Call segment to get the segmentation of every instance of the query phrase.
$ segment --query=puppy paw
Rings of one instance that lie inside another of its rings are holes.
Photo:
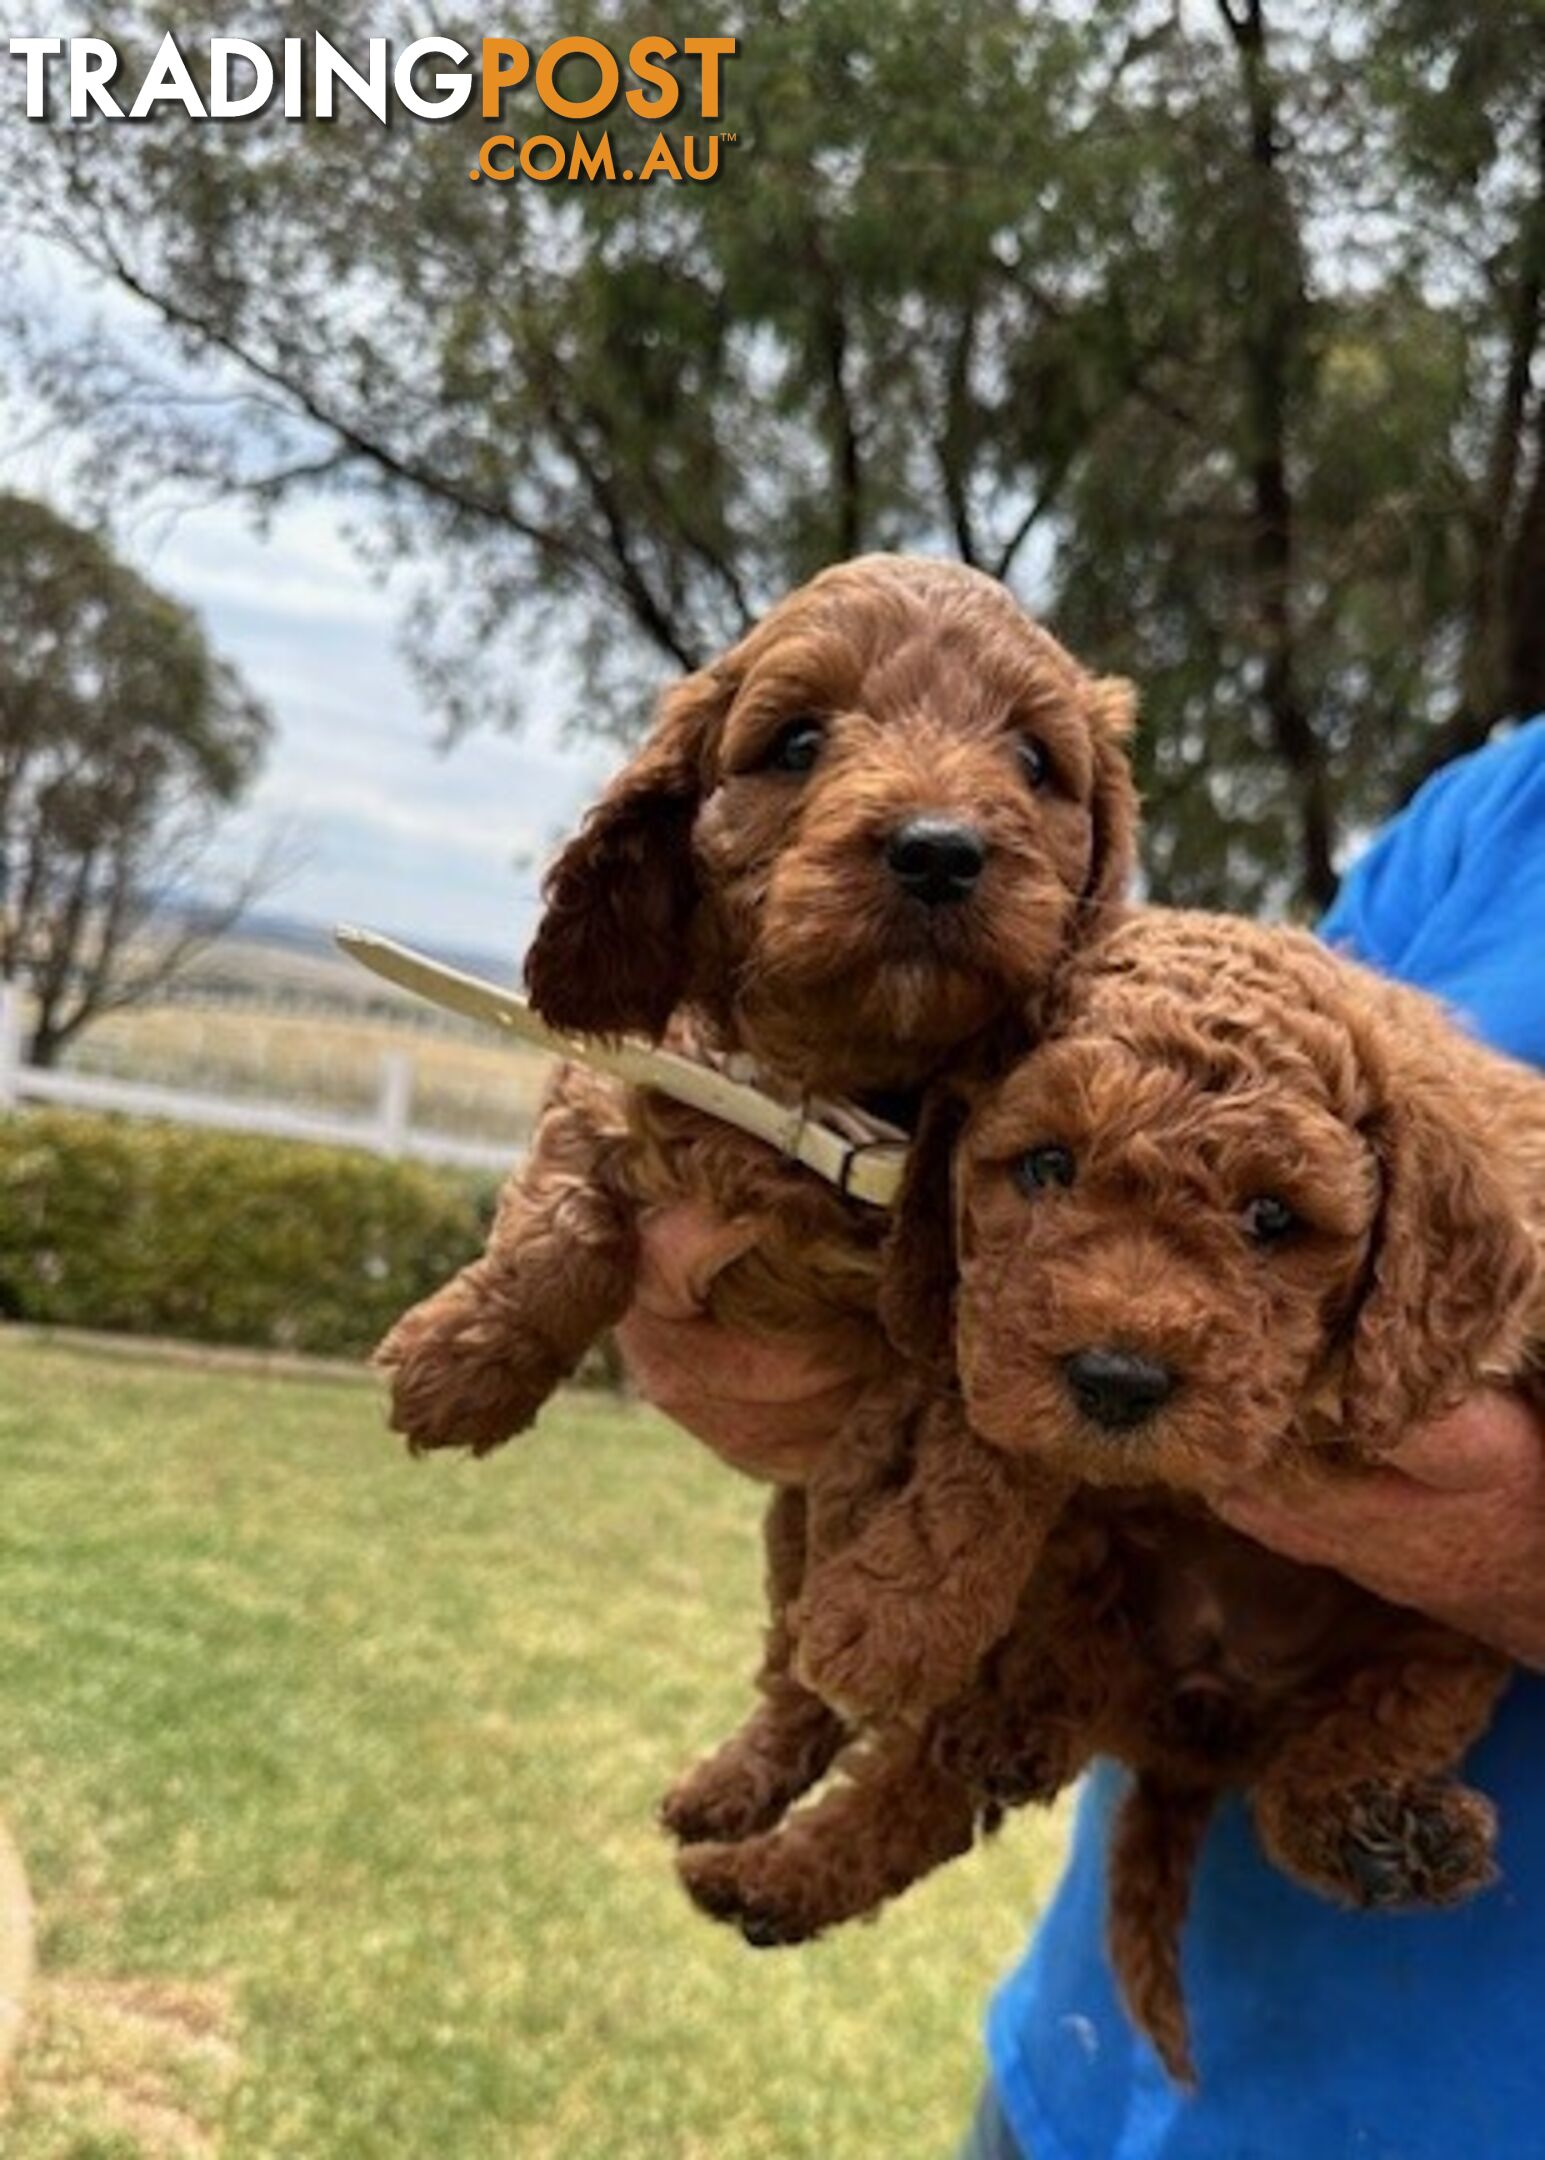
[[[1453,1904],[1495,1881],[1496,1818],[1494,1809],[1481,1795],[1461,1786],[1429,1780],[1396,1787],[1370,1786],[1361,1790],[1350,1809],[1340,1845],[1346,1876],[1360,1903],[1380,1908]]]
[[[809,1940],[819,1932],[820,1923],[806,1911],[792,1887],[774,1882],[763,1854],[748,1845],[692,1845],[677,1856],[677,1872],[692,1902],[710,1918],[736,1928],[752,1948],[784,1947]]]
[[[415,1310],[398,1323],[376,1352],[375,1363],[389,1375],[391,1428],[405,1437],[412,1454],[454,1447],[485,1455],[530,1424],[564,1375],[551,1350],[534,1339],[494,1337],[486,1321],[453,1314],[442,1317]]]
[[[1299,1878],[1339,1901],[1362,1909],[1387,1910],[1453,1905],[1495,1881],[1496,1815],[1487,1799],[1462,1785],[1430,1778],[1400,1783],[1365,1782],[1307,1809],[1281,1856]]]
[[[783,1782],[766,1774],[765,1766],[746,1766],[713,1758],[689,1770],[673,1785],[660,1804],[659,1815],[663,1826],[682,1846],[716,1843],[733,1845],[773,1828],[805,1787],[801,1784],[788,1791]]]
[[[1049,1723],[1006,1727],[997,1719],[973,1718],[968,1714],[944,1719],[934,1737],[931,1751],[938,1767],[988,1801],[1002,1808],[1049,1803],[1069,1785],[1078,1768],[1069,1735]]]

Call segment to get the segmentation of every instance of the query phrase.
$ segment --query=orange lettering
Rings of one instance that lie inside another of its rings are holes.
[[[515,39],[486,37],[482,40],[481,59],[483,84],[482,117],[495,120],[501,116],[501,98],[504,89],[518,86],[529,71],[530,59],[527,46]]]

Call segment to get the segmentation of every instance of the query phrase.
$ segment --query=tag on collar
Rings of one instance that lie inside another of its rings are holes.
[[[360,965],[425,1000],[569,1060],[668,1096],[748,1133],[814,1172],[846,1196],[885,1209],[896,1201],[907,1145],[901,1130],[846,1103],[780,1101],[746,1076],[740,1059],[717,1064],[631,1037],[607,1038],[573,1036],[549,1027],[520,994],[434,960],[429,956],[373,932],[340,925],[334,932],[336,944]]]

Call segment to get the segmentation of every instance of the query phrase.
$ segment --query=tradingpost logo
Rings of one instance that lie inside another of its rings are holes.
[[[370,37],[362,65],[323,35],[285,37],[268,45],[236,36],[211,38],[201,46],[168,32],[149,61],[132,61],[105,37],[13,36],[8,51],[23,75],[26,117],[33,121],[142,121],[169,107],[196,121],[231,123],[277,108],[286,120],[332,121],[348,102],[387,126],[395,109],[427,122],[447,122],[466,114],[476,96],[482,121],[492,124],[467,171],[470,181],[707,182],[718,176],[722,147],[735,144],[735,133],[719,129],[724,71],[738,49],[734,37],[642,35],[622,49],[585,35],[566,36],[535,50],[516,37],[490,35],[470,46],[446,35],[425,35],[397,48],[389,37]],[[624,107],[630,119],[627,150],[614,143],[609,116],[620,121]],[[521,116],[536,124],[518,132],[512,123]]]

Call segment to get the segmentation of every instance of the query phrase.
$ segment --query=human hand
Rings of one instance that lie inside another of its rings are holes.
[[[862,1382],[825,1364],[794,1341],[777,1341],[720,1326],[705,1313],[713,1277],[754,1242],[755,1228],[743,1218],[724,1220],[699,1203],[685,1202],[648,1212],[642,1220],[638,1277],[633,1304],[617,1331],[618,1345],[639,1392],[733,1466],[754,1476],[794,1482],[806,1477],[854,1403]]]
[[[1215,1512],[1230,1525],[1291,1559],[1332,1568],[1380,1596],[1442,1620],[1536,1668],[1545,1669],[1545,1416],[1517,1395],[1486,1389],[1444,1418],[1418,1430],[1363,1475],[1311,1479],[1299,1473],[1261,1479],[1210,1496]]]

